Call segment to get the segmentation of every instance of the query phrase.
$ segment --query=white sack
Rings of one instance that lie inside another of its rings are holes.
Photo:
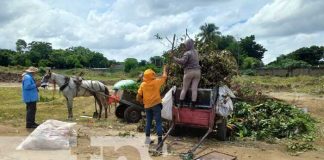
[[[217,108],[216,112],[221,115],[221,116],[226,117],[231,114],[232,114],[233,110],[233,104],[231,98],[235,98],[235,96],[231,90],[225,85],[220,87],[219,88],[219,95],[217,103]]]
[[[165,95],[162,100],[163,110],[162,108],[161,114],[162,118],[166,119],[171,121],[172,119],[172,115],[173,99],[173,94],[176,90],[176,86],[173,86]]]
[[[19,150],[31,150],[52,149],[69,149],[71,145],[76,143],[76,132],[71,128],[77,123],[69,123],[56,120],[47,120],[47,121],[38,126],[16,149]]]

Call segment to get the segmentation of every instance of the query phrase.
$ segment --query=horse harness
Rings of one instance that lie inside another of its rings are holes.
[[[63,91],[67,86],[71,87],[69,85],[70,77],[64,77],[65,81],[63,85],[58,89],[61,91]]]

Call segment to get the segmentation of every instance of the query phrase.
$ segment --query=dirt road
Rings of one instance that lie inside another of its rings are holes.
[[[257,141],[231,141],[223,142],[217,141],[213,138],[209,138],[197,151],[197,156],[202,155],[213,150],[237,156],[239,160],[317,160],[324,160],[324,97],[300,93],[278,92],[270,92],[268,95],[284,100],[292,104],[294,104],[300,107],[306,107],[310,114],[318,120],[318,137],[315,143],[317,150],[315,151],[311,151],[295,156],[290,155],[286,150],[285,146],[279,143],[273,144]],[[102,120],[98,121],[90,120],[87,125],[78,126],[77,130],[82,135],[80,138],[96,136],[119,136],[120,138],[120,133],[130,132],[136,137],[143,137],[143,133],[136,132],[136,125],[132,124],[126,124],[125,122],[121,122],[111,113],[109,116],[108,120]],[[152,157],[150,158],[160,160],[165,159],[175,160],[173,159],[180,159],[178,154],[186,151],[192,146],[198,142],[199,137],[169,137],[166,143],[169,153],[169,155],[157,157]],[[9,126],[5,124],[0,124],[0,135],[5,136],[26,136],[32,131],[24,129],[23,127]],[[86,154],[90,155],[94,152],[91,147],[92,143],[88,141],[80,141],[77,147],[71,150],[71,154]],[[120,151],[132,159],[139,159],[135,156],[139,153],[132,150],[132,147],[124,147]],[[115,159],[110,156],[113,154],[117,155],[120,153],[116,153],[118,149],[114,150],[108,149],[109,152],[104,152],[103,159]],[[21,83],[0,83],[0,87],[21,87]],[[11,142],[10,138],[6,143],[6,138],[2,138],[2,144]],[[81,105],[78,103],[85,103],[81,100],[80,102],[76,102],[76,106]],[[104,127],[93,127],[93,125],[100,126],[102,123]],[[123,146],[122,142],[116,146]],[[138,143],[143,143],[140,139]],[[13,150],[12,152],[19,154]],[[46,159],[46,154],[43,158]]]

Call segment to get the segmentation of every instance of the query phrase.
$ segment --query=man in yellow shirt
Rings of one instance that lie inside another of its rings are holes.
[[[164,66],[163,70],[163,74],[162,77],[156,77],[156,73],[151,69],[148,69],[144,72],[143,81],[139,87],[137,97],[136,97],[138,101],[143,102],[146,114],[146,124],[145,131],[146,137],[145,144],[150,144],[151,142],[150,135],[150,131],[152,123],[153,117],[154,117],[156,124],[156,130],[158,137],[158,144],[163,141],[162,140],[162,120],[161,116],[162,104],[161,105],[162,100],[160,95],[160,91],[161,87],[165,82],[167,78],[166,67],[167,66]]]

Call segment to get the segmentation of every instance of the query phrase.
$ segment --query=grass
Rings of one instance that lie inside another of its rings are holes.
[[[295,92],[312,94],[319,95],[324,95],[324,76],[317,76],[319,77],[311,76],[307,76],[285,77],[263,76],[249,76],[244,75],[240,76],[234,77],[233,82],[234,83],[242,85],[254,85],[254,86],[259,88],[264,91],[278,91]]]
[[[22,102],[21,93],[21,88],[9,87],[1,87],[0,92],[0,99],[3,99],[0,102],[0,124],[8,125],[16,127],[25,127],[26,105]],[[113,123],[117,122],[116,117],[112,113],[108,115],[109,120],[108,121],[103,118],[101,120],[97,120],[81,118],[80,115],[92,116],[94,110],[94,101],[93,97],[80,97],[74,99],[74,105],[73,112],[75,121],[79,124],[83,124],[89,126],[90,121],[96,121],[91,127],[100,127],[104,128],[113,125]],[[36,121],[40,123],[44,122],[45,120],[52,119],[66,121],[67,117],[67,111],[65,98],[60,93],[55,93],[54,100],[46,102],[38,102],[37,105]],[[47,99],[53,99],[53,92],[49,90],[40,89],[39,95]]]

